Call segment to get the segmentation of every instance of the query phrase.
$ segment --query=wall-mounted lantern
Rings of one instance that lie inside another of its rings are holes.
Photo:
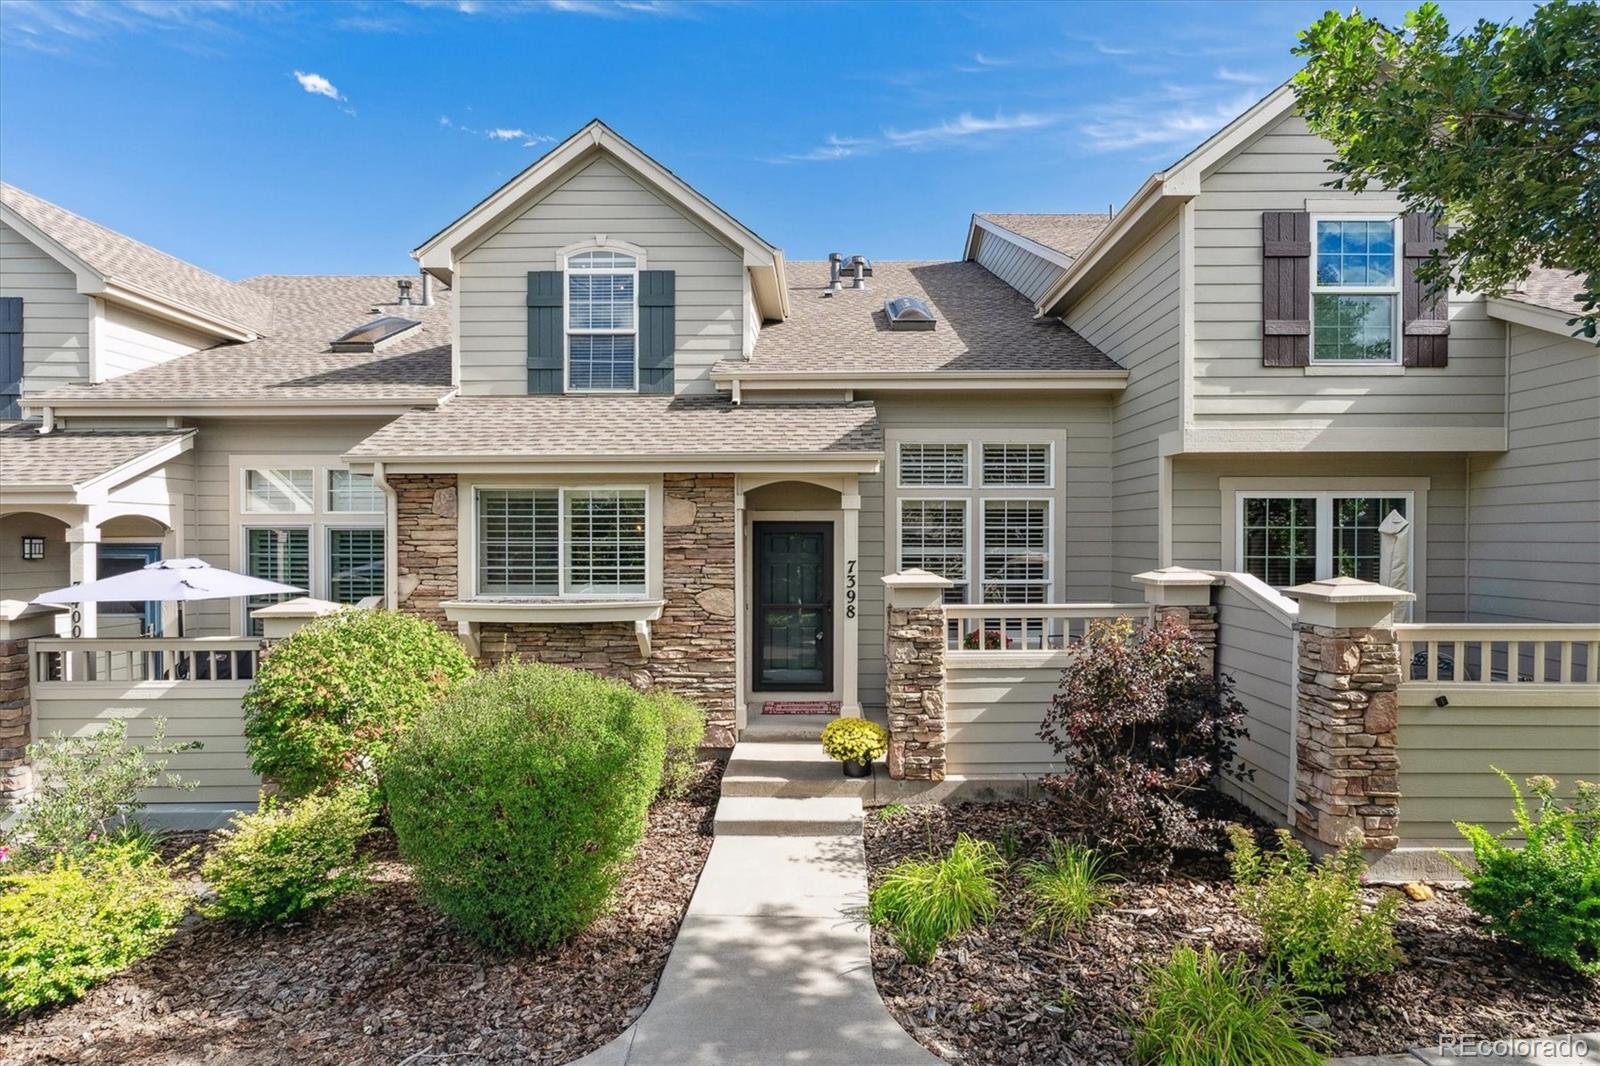
[[[38,561],[45,559],[45,538],[41,536],[25,536],[21,536],[21,558],[25,561]]]

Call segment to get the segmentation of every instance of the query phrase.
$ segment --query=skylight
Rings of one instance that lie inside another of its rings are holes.
[[[922,299],[910,296],[890,298],[885,304],[885,313],[891,330],[931,330],[935,328],[936,318],[930,306]]]
[[[387,315],[372,320],[354,328],[331,342],[331,350],[335,352],[354,352],[373,351],[380,345],[419,325],[418,321]]]

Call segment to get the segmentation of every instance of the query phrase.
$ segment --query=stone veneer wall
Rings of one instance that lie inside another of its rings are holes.
[[[888,616],[887,709],[890,737],[888,767],[891,778],[940,781],[945,778],[946,760],[945,654],[947,635],[944,611],[941,606],[922,608],[889,607]]]
[[[660,684],[698,703],[707,713],[706,745],[731,748],[736,731],[734,479],[732,474],[668,474],[664,476],[665,516],[663,532],[663,617],[651,623],[651,656],[642,657],[632,623],[547,624],[485,623],[479,629],[479,662],[485,666],[513,657],[571,666],[618,678],[642,688]],[[391,475],[398,499],[397,552],[400,608],[448,627],[439,604],[456,596],[459,583],[456,516],[456,479],[452,476]]]
[[[1296,623],[1300,649],[1297,667],[1299,700],[1296,782],[1296,829],[1327,847],[1338,847],[1360,833],[1365,848],[1387,850],[1398,846],[1399,789],[1398,726],[1399,650],[1393,628],[1335,628]]]
[[[1185,626],[1191,636],[1202,648],[1206,661],[1214,673],[1218,638],[1218,608],[1214,605],[1200,605],[1174,606],[1162,605],[1155,608],[1158,619],[1172,617]]]
[[[31,786],[31,772],[25,761],[25,750],[30,741],[31,713],[28,660],[28,642],[25,638],[0,641],[0,811],[10,804],[26,798]]]

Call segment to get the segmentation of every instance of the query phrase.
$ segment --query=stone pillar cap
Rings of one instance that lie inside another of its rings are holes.
[[[1132,580],[1147,587],[1204,587],[1220,583],[1220,579],[1210,572],[1197,570],[1179,566],[1171,566],[1133,575]]]
[[[1381,603],[1396,604],[1413,601],[1416,595],[1412,592],[1354,578],[1341,576],[1314,581],[1285,589],[1284,594],[1297,600],[1334,604],[1346,604]]]
[[[884,576],[880,580],[891,589],[943,589],[953,586],[954,582],[948,579],[919,568],[912,568]]]
[[[347,609],[346,605],[306,596],[302,596],[272,604],[252,610],[250,614],[252,618],[267,620],[272,619],[310,619],[324,616]]]

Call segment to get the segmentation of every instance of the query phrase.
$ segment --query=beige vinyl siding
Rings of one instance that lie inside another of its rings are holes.
[[[1508,452],[1472,458],[1470,608],[1473,621],[1600,622],[1600,350],[1591,343],[1520,325],[1510,325]]]
[[[1061,761],[1052,748],[1038,737],[1040,725],[1060,682],[1061,667],[964,668],[953,662],[948,669],[946,691],[947,741],[947,773],[972,776],[1026,773],[1032,775],[1061,769]]]
[[[109,302],[104,305],[104,313],[97,336],[99,346],[97,374],[101,380],[113,378],[211,346],[216,340],[203,334],[176,326]]]
[[[1311,135],[1300,117],[1290,114],[1202,179],[1202,192],[1194,202],[1194,418],[1199,427],[1220,424],[1288,428],[1499,427],[1503,415],[1504,357],[1502,325],[1487,317],[1482,299],[1458,294],[1450,303],[1449,367],[1434,369],[1409,368],[1401,376],[1370,374],[1315,375],[1302,368],[1266,368],[1261,365],[1261,215],[1263,211],[1305,211],[1309,200],[1349,199],[1359,212],[1359,199],[1324,187],[1331,176],[1323,161],[1334,154],[1331,144]]]
[[[919,430],[944,434],[959,433],[976,442],[999,428],[1014,436],[1032,431],[1065,433],[1065,454],[1055,457],[1057,557],[1053,559],[1057,599],[1069,602],[1103,602],[1111,595],[1111,429],[1109,404],[1101,397],[1046,397],[1018,395],[952,397],[946,394],[905,395],[873,394],[885,433],[899,439],[914,439]],[[862,601],[860,618],[858,691],[863,705],[878,706],[884,704],[884,603],[881,577],[896,564],[895,523],[884,478],[895,478],[895,448],[886,449],[883,473],[861,478],[860,556]],[[895,490],[902,495],[942,495],[936,487],[925,490]],[[969,537],[976,546],[978,516],[969,517]],[[1043,491],[1019,490],[1016,495],[1047,495]]]
[[[1448,707],[1436,708],[1426,687],[1408,699],[1408,686],[1402,686],[1398,747],[1400,754],[1399,789],[1402,795],[1398,832],[1405,846],[1464,846],[1452,823],[1462,821],[1485,824],[1497,832],[1509,828],[1510,791],[1490,767],[1499,767],[1520,784],[1534,774],[1557,777],[1568,795],[1575,779],[1593,779],[1600,745],[1600,715],[1590,706],[1538,705],[1521,694],[1497,699],[1495,693],[1468,694],[1455,687]]]
[[[1063,273],[1062,267],[1019,246],[1002,235],[980,229],[975,259],[980,264],[1031,301],[1037,302]]]
[[[725,244],[609,157],[599,156],[464,255],[459,262],[460,385],[463,395],[521,395],[526,393],[527,272],[558,269],[557,250],[593,240],[598,233],[645,248],[647,269],[676,271],[676,382],[679,393],[714,393],[708,368],[720,359],[740,357],[744,342],[744,270],[742,253]]]
[[[1292,753],[1291,730],[1295,667],[1293,621],[1231,584],[1216,588],[1214,600],[1218,608],[1217,669],[1233,681],[1235,695],[1246,708],[1248,736],[1238,743],[1238,759],[1254,773],[1249,779],[1219,778],[1222,790],[1242,802],[1263,818],[1281,822],[1287,806]]]
[[[0,223],[0,296],[19,297],[24,301],[23,313],[24,395],[35,394],[63,384],[87,382],[89,378],[89,299],[78,293],[74,274],[10,227]]]
[[[67,528],[61,521],[34,512],[16,512],[0,516],[0,600],[29,601],[41,593],[64,587],[71,582],[69,550],[64,538]],[[26,536],[45,537],[45,559],[25,561],[21,558],[22,540]]]
[[[1116,598],[1138,598],[1140,591],[1130,580],[1131,575],[1159,565],[1159,437],[1179,427],[1180,340],[1179,223],[1176,215],[1125,258],[1112,274],[1074,304],[1065,317],[1068,324],[1131,372],[1126,390],[1116,396],[1113,408],[1113,515],[1112,592]]]
[[[1297,453],[1225,456],[1177,456],[1173,463],[1173,563],[1203,569],[1236,569],[1235,543],[1223,543],[1222,506],[1233,506],[1232,500],[1223,500],[1220,478],[1270,478],[1280,482],[1301,478],[1347,478],[1358,489],[1362,478],[1428,478],[1425,531],[1414,547],[1414,560],[1424,580],[1413,617],[1417,621],[1451,622],[1465,620],[1466,494],[1466,458],[1458,456]]]

